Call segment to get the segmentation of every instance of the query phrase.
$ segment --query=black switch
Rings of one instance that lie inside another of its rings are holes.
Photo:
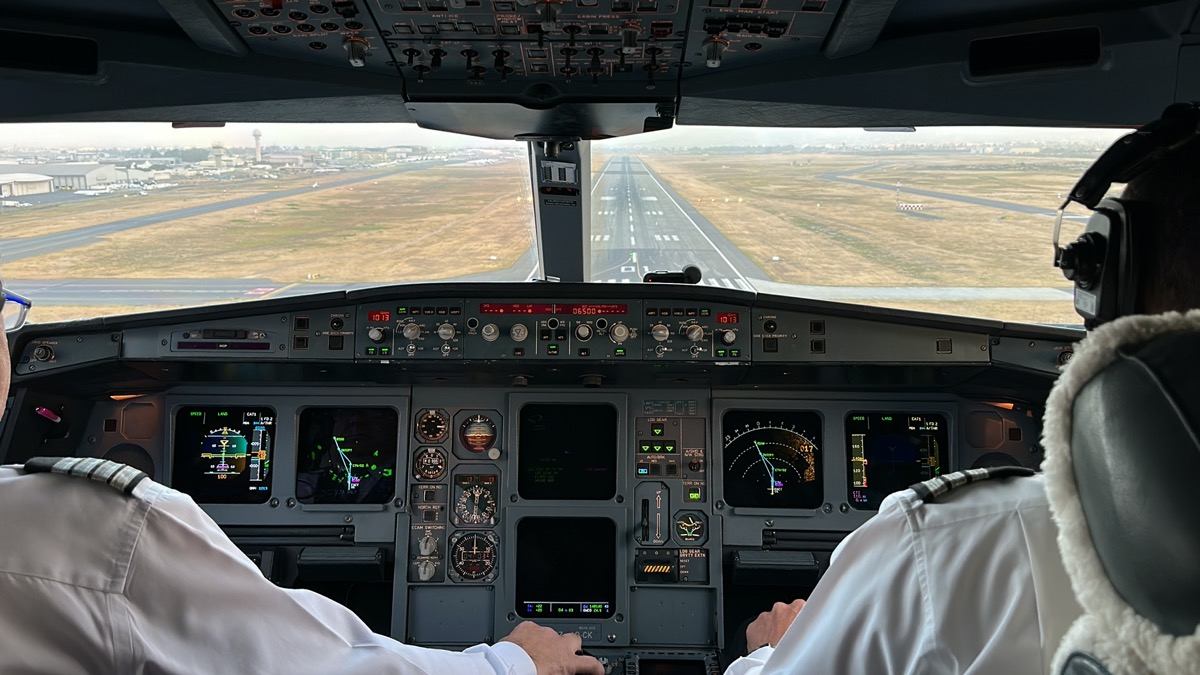
[[[344,342],[345,336],[341,335],[332,335],[328,337],[328,346],[329,350],[334,351],[344,350]]]
[[[769,353],[778,352],[779,348],[778,338],[772,337],[763,338],[763,351]]]

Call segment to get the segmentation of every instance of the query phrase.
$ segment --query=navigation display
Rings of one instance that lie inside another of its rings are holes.
[[[819,413],[804,411],[732,410],[725,413],[722,420],[724,457],[723,477],[725,502],[732,506],[774,509],[816,509],[823,503],[823,486],[821,440],[822,421]]]
[[[275,432],[275,410],[266,407],[212,406],[188,406],[178,410],[175,421],[172,487],[191,496],[197,503],[220,504],[249,504],[266,502],[270,495],[270,470]]]
[[[853,412],[846,417],[849,493],[851,506],[864,510],[876,510],[886,495],[941,474],[948,461],[948,431],[945,417],[940,414]]]
[[[527,517],[517,522],[516,575],[516,611],[521,618],[540,618],[603,619],[612,617],[615,612],[616,580],[616,526],[611,519],[592,517]]]
[[[610,404],[527,404],[521,410],[519,422],[518,475],[518,492],[523,499],[605,500],[614,497],[616,486],[617,429],[617,409]]]
[[[391,500],[395,492],[395,474],[399,428],[398,412],[388,407],[305,408],[300,415],[297,458],[296,495],[300,502],[316,504],[382,504]]]

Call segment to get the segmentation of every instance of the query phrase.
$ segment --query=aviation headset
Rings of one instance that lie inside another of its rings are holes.
[[[1074,305],[1089,330],[1116,317],[1137,313],[1140,289],[1139,245],[1153,210],[1149,204],[1123,199],[1103,198],[1113,183],[1127,183],[1200,134],[1200,104],[1180,103],[1169,106],[1160,118],[1119,139],[1083,174],[1057,212],[1053,238],[1055,252],[1054,263],[1074,285]],[[1062,248],[1058,243],[1064,211],[1071,202],[1082,204],[1092,211],[1084,233],[1074,242]]]

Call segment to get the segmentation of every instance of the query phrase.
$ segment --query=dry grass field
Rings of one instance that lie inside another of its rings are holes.
[[[6,264],[4,273],[11,278],[48,279],[96,277],[127,278],[224,278],[263,277],[287,284],[315,278],[325,282],[385,282],[449,277],[508,268],[530,246],[532,216],[523,164],[512,162],[484,167],[448,167],[422,170],[245,207],[241,207],[114,234],[95,244]]]
[[[857,179],[1006,201],[1051,209],[1057,206],[1057,194],[1068,189],[1087,160],[1022,161],[1026,165],[1016,169],[1013,157],[967,157],[942,160],[918,157],[836,155],[669,155],[641,157],[775,281],[807,285],[870,286],[1068,287],[1051,263],[1051,218],[950,201],[900,194],[899,201],[922,203],[921,216],[898,211],[896,191],[836,182],[822,175],[885,165],[848,176]],[[904,303],[906,308],[1002,318],[1077,323],[1069,303],[1070,302]],[[1064,237],[1074,238],[1082,226],[1076,224],[1064,229]]]

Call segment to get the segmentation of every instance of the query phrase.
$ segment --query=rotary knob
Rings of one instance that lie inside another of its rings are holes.
[[[582,323],[576,326],[575,333],[576,337],[581,341],[587,341],[592,337],[593,331],[592,327],[588,324]]]
[[[483,326],[481,330],[481,334],[484,339],[489,342],[495,341],[499,335],[499,330],[496,324],[489,323]]]
[[[666,340],[670,337],[670,330],[666,325],[660,324],[656,324],[651,329],[651,335],[653,339],[659,342],[662,342]]]
[[[421,581],[428,581],[432,579],[436,571],[436,563],[429,561],[422,561],[417,564],[417,568],[418,576]]]
[[[381,343],[385,341],[387,337],[387,329],[380,327],[371,327],[368,332],[368,339],[372,342],[377,343]]]
[[[451,347],[448,343],[444,343],[441,347],[440,350],[443,355],[449,355],[451,352]]]
[[[426,555],[424,556],[434,555],[437,551],[437,539],[431,535],[427,534],[419,540],[419,547],[420,555]]]
[[[528,336],[528,328],[523,324],[518,323],[512,326],[510,330],[510,337],[517,342],[523,342]]]
[[[737,335],[734,331],[730,330],[724,330],[721,335],[721,340],[723,344],[730,345],[736,341]]]
[[[630,331],[628,327],[621,323],[615,323],[609,330],[610,339],[615,343],[621,344],[630,337]]]
[[[415,323],[407,323],[402,330],[403,337],[409,340],[414,340],[419,339],[422,333],[421,326]]]
[[[438,337],[443,340],[450,340],[454,338],[456,334],[456,329],[451,323],[444,323],[438,326],[437,333]]]
[[[692,324],[686,327],[685,334],[688,339],[693,342],[699,342],[703,340],[705,336],[705,332],[702,326]]]

